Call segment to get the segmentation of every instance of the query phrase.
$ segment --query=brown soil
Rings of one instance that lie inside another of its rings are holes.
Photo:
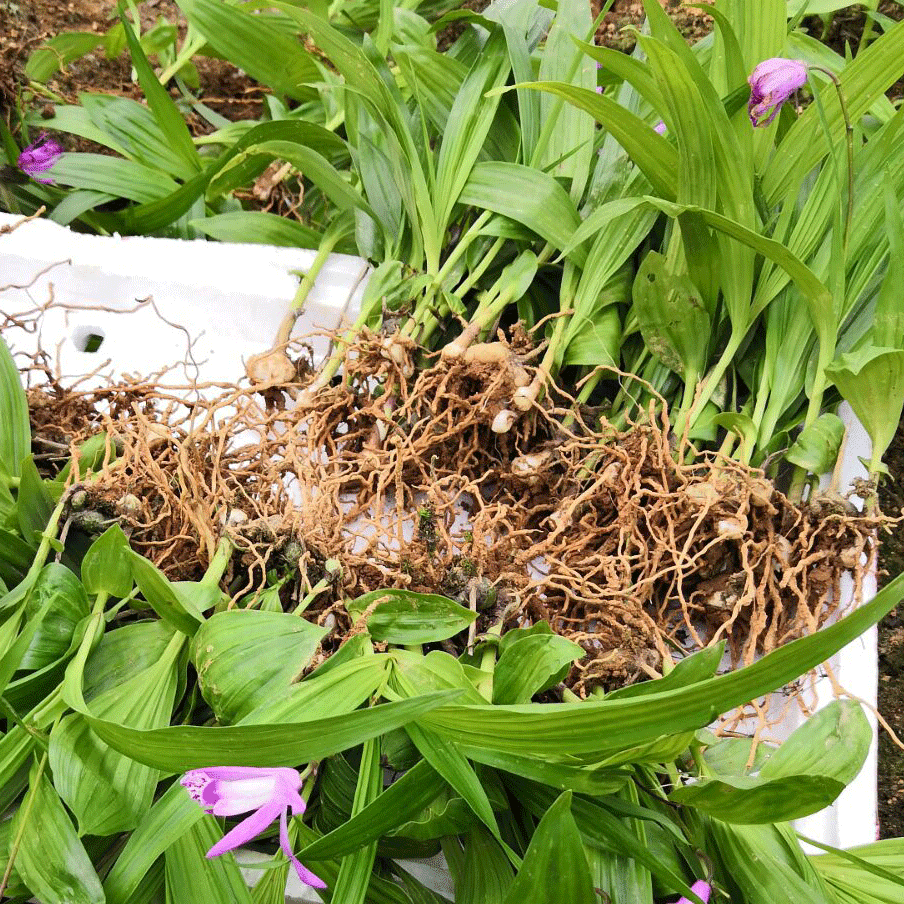
[[[879,710],[899,737],[904,737],[904,603],[888,616],[879,629],[880,678],[879,685]],[[887,732],[880,732],[879,802],[881,837],[904,837],[904,751],[894,744]],[[904,421],[885,458],[893,476],[880,486],[880,498],[883,510],[891,516],[904,511]],[[904,571],[904,532],[900,528],[883,536],[880,546],[880,581],[884,582]]]
[[[9,108],[16,103],[16,92],[25,87],[24,67],[31,53],[55,35],[64,32],[92,32],[103,35],[116,21],[117,0],[71,0],[67,3],[56,0],[0,0],[0,105]],[[131,64],[126,50],[114,59],[107,58],[102,47],[71,63],[49,81],[47,87],[66,102],[75,103],[80,92],[116,94],[141,99],[140,86],[131,80]],[[197,97],[213,110],[230,119],[255,118],[261,113],[260,87],[228,62],[198,56],[195,60],[201,85]],[[185,22],[176,4],[170,0],[146,0],[136,5],[140,12],[142,30],[147,30],[162,18],[178,24],[181,38],[184,34]],[[199,116],[190,116],[189,123],[197,135],[211,130]],[[32,102],[38,107],[42,101],[37,96]]]

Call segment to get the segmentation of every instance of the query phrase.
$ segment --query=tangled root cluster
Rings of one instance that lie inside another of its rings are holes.
[[[114,517],[130,531],[132,543],[174,579],[198,578],[225,533],[237,548],[223,583],[236,605],[255,605],[259,591],[275,574],[289,577],[281,591],[285,607],[296,605],[325,574],[326,560],[339,559],[342,573],[308,605],[307,615],[331,626],[334,649],[354,627],[342,601],[387,586],[447,594],[481,611],[478,631],[503,618],[507,628],[547,619],[555,631],[578,642],[588,653],[568,680],[580,694],[595,685],[616,686],[656,672],[670,647],[688,650],[725,637],[736,663],[821,626],[839,604],[841,576],[850,571],[858,593],[879,518],[862,516],[840,497],[795,507],[761,473],[704,453],[685,465],[663,415],[619,432],[554,386],[506,431],[498,432],[499,416],[531,368],[524,338],[488,344],[485,351],[413,365],[413,350],[375,335],[362,335],[345,353],[344,377],[312,393],[309,364],[297,360],[292,384],[176,387],[134,380],[89,391],[67,390],[50,382],[30,392],[36,436],[67,447],[101,429],[117,453],[96,481],[86,483],[81,512],[71,512],[72,523],[83,526],[88,513],[102,524]]]

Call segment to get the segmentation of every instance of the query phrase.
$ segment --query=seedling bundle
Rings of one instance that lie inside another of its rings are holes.
[[[165,374],[122,377],[91,390],[59,379],[47,355],[23,369],[2,345],[0,484],[4,737],[0,738],[9,894],[46,901],[282,901],[289,869],[336,903],[442,901],[397,862],[443,852],[460,902],[569,901],[897,901],[904,869],[896,842],[808,858],[787,822],[826,807],[859,771],[871,736],[860,705],[841,700],[818,712],[782,746],[708,727],[720,716],[797,680],[874,623],[900,599],[899,579],[859,609],[842,615],[841,578],[852,575],[856,595],[872,563],[881,462],[904,403],[904,316],[899,299],[904,185],[903,117],[883,93],[901,74],[904,25],[890,25],[846,61],[800,32],[782,2],[715,4],[713,35],[690,48],[655,1],[631,57],[593,44],[595,24],[584,1],[494,3],[481,14],[413,4],[271,5],[257,12],[217,0],[183,0],[189,32],[160,47],[124,16],[106,40],[125,42],[147,102],[86,96],[40,124],[103,145],[110,153],[62,153],[40,142],[23,158],[7,136],[9,159],[42,180],[7,185],[9,206],[96,231],[277,242],[317,249],[268,352],[250,357],[233,383],[180,385]],[[325,363],[313,360],[295,323],[324,264],[334,250],[356,253],[372,265],[357,320],[335,334]],[[194,54],[218,53],[272,89],[261,122],[224,122],[191,93]],[[836,408],[845,399],[873,439],[862,513],[831,479],[846,437]],[[301,197],[296,220],[244,208],[239,196],[263,179]],[[251,892],[226,850],[257,839],[276,855]],[[42,304],[4,322],[4,331],[40,330]],[[454,19],[465,31],[442,53],[436,32]],[[183,116],[190,108],[214,129],[193,137]],[[215,823],[255,810],[245,828]]]

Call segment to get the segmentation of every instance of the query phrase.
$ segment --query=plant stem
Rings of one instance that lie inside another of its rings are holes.
[[[847,169],[847,193],[843,240],[843,248],[846,256],[853,214],[854,194],[854,142],[853,125],[843,88],[839,79],[831,70],[818,66],[812,66],[811,69],[821,72],[827,76],[834,85],[839,101],[840,108],[845,125],[846,135]]]
[[[234,548],[232,541],[227,537],[222,537],[219,541],[213,557],[210,562],[206,571],[199,584],[210,587],[217,586],[220,582],[231,560]]]

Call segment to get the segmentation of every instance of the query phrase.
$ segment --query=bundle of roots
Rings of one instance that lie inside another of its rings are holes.
[[[365,333],[346,349],[342,376],[311,392],[314,371],[295,346],[278,352],[293,363],[268,384],[168,386],[158,381],[126,380],[94,390],[66,389],[50,376],[29,391],[36,445],[50,459],[102,430],[116,458],[84,486],[70,523],[91,532],[115,519],[128,530],[132,544],[175,580],[198,578],[223,535],[232,538],[236,550],[223,584],[235,605],[256,605],[262,588],[282,576],[282,599],[287,609],[321,585],[306,614],[333,628],[326,650],[339,646],[354,626],[342,601],[389,586],[449,595],[479,610],[478,632],[501,620],[509,627],[545,621],[588,652],[567,681],[580,694],[597,685],[610,687],[658,673],[671,649],[690,650],[724,637],[736,663],[821,626],[841,604],[840,579],[849,572],[857,598],[881,518],[862,515],[840,497],[823,497],[801,507],[792,505],[761,473],[709,454],[697,454],[688,465],[662,414],[618,432],[595,410],[576,405],[562,390],[550,384],[535,407],[499,433],[499,416],[524,378],[530,356],[524,336],[478,346],[469,354],[413,363],[414,349]],[[339,560],[342,575],[324,588],[325,562]]]

